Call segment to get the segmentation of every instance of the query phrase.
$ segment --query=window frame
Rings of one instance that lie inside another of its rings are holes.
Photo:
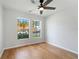
[[[18,30],[17,33],[17,39],[19,40],[23,40],[30,39],[30,19],[29,19],[25,17],[18,17],[17,20],[23,18],[29,21],[29,38],[18,39]],[[17,26],[17,31],[18,29],[18,24]]]

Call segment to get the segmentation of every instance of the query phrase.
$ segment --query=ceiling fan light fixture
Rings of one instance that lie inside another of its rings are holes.
[[[42,7],[40,7],[39,10],[42,11],[45,9]]]

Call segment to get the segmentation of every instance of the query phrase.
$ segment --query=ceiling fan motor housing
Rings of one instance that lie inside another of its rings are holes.
[[[41,5],[44,1],[45,0],[40,0]]]

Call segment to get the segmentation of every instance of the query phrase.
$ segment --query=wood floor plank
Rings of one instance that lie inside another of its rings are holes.
[[[46,43],[40,43],[42,44],[31,45],[18,48],[11,49],[5,50],[1,58],[2,59],[78,59],[78,56],[77,55],[64,50],[56,47],[54,46],[52,46]]]

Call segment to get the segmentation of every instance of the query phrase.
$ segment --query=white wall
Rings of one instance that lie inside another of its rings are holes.
[[[0,3],[0,55],[2,52],[2,7]]]
[[[78,17],[77,12],[78,14],[77,9],[78,11],[77,7],[77,3],[76,5],[72,5],[72,6],[57,13],[50,16],[49,17],[46,22],[46,27],[47,31],[46,29],[47,33],[46,38],[47,38],[47,42],[54,44],[58,46],[60,46],[72,51],[77,53],[78,51],[78,46],[77,48],[78,44],[78,36],[77,38],[78,34],[78,26],[77,28],[78,24],[77,26],[78,22],[78,18],[77,20]]]
[[[2,9],[0,4],[0,29],[1,27],[0,32],[0,52],[1,54],[2,46]]]
[[[38,39],[33,39],[29,38],[31,39],[26,39],[18,40],[17,37],[17,17],[24,17],[30,19],[30,21],[35,20],[37,19],[42,21],[43,22],[44,22],[42,17],[40,16],[31,15],[26,13],[15,10],[7,8],[4,8],[4,35],[5,39],[4,37],[5,44],[4,42],[4,48],[14,47],[28,44],[32,44],[46,41],[44,39],[44,33],[43,31],[42,33],[42,37]],[[42,29],[44,31],[44,24],[41,26],[43,26]]]

